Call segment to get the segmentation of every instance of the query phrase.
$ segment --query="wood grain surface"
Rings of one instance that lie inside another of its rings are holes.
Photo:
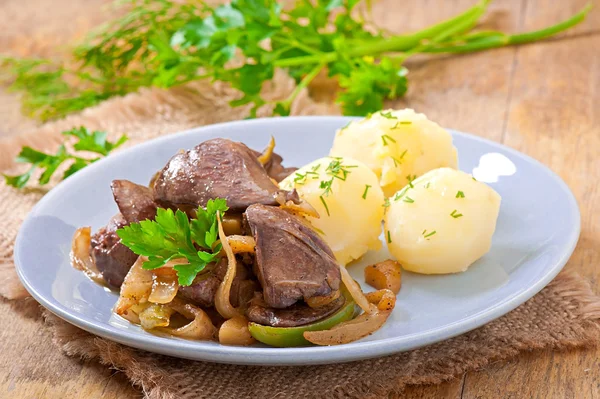
[[[444,126],[468,132],[502,142],[537,159],[557,172],[572,189],[581,207],[582,232],[579,244],[567,267],[590,279],[596,292],[600,292],[600,135],[600,6],[598,2],[587,21],[573,30],[547,42],[468,55],[415,60],[410,63],[410,89],[407,97],[390,105],[396,107],[412,107]],[[15,398],[137,398],[142,392],[131,387],[124,376],[103,366],[66,357],[57,351],[53,358],[36,358],[36,346],[51,345],[51,338],[36,320],[40,313],[16,316],[13,307],[22,306],[0,301],[0,339],[3,344],[0,356],[0,396]],[[600,349],[564,352],[532,352],[507,362],[498,363],[437,386],[409,387],[400,398],[600,398]],[[48,54],[48,47],[68,41],[66,36],[33,40],[54,33],[46,24],[75,23],[68,35],[75,36],[104,17],[100,12],[103,0],[80,2],[53,0],[51,8],[39,12],[25,32],[10,16],[20,14],[17,7],[26,7],[28,0],[5,0],[0,3],[0,24],[5,30],[0,40],[0,53],[6,50],[17,54]],[[583,8],[587,0],[498,0],[493,2],[486,26],[511,31],[536,29],[556,22]],[[382,0],[375,3],[374,16],[379,24],[392,31],[410,31],[450,16],[472,5],[474,0]],[[0,91],[0,118],[10,118],[12,128],[0,131],[0,136],[22,133],[36,124],[19,116],[16,96]],[[18,341],[7,339],[16,334],[29,339]]]

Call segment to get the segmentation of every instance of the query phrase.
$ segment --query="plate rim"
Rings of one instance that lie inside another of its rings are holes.
[[[132,331],[117,329],[109,324],[85,319],[85,315],[76,315],[36,290],[35,284],[28,280],[19,257],[24,234],[37,211],[71,185],[76,185],[78,180],[84,178],[87,173],[76,174],[61,182],[35,204],[20,227],[14,245],[14,255],[15,268],[19,278],[29,293],[45,308],[66,321],[93,334],[133,347],[163,354],[196,360],[230,364],[283,366],[290,365],[307,365],[340,363],[384,356],[410,350],[454,337],[477,328],[511,311],[538,293],[560,272],[571,256],[577,244],[581,228],[581,215],[577,201],[569,187],[556,173],[536,159],[505,145],[485,138],[451,129],[447,129],[452,135],[486,144],[503,150],[532,164],[545,173],[567,194],[567,200],[570,204],[569,211],[576,223],[564,245],[565,252],[546,268],[545,274],[536,282],[511,298],[499,302],[468,317],[428,331],[373,341],[359,342],[346,345],[324,347],[314,346],[295,348],[272,348],[217,345],[202,345],[198,342],[140,334]],[[192,134],[201,136],[220,129],[223,125],[274,124],[286,120],[292,123],[296,120],[339,120],[341,127],[346,121],[362,119],[358,117],[332,116],[294,116],[232,121],[201,126],[151,139],[122,150],[87,167],[87,172],[92,171],[119,157],[125,157],[148,146]],[[352,344],[352,351],[348,351],[348,346]]]

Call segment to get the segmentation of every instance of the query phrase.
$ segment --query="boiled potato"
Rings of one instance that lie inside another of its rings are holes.
[[[362,120],[352,122],[347,126],[337,131],[330,153],[331,156],[351,157],[364,163],[377,175],[380,184],[386,196],[390,196],[406,185],[410,181],[432,169],[443,167],[457,168],[457,150],[452,144],[452,138],[449,132],[430,120],[423,114],[416,113],[412,109],[380,111]]]
[[[384,217],[384,232],[390,252],[402,265],[404,269],[422,274],[439,274],[460,272],[464,271],[474,262],[489,251],[498,216],[501,198],[493,189],[483,183],[476,181],[469,175],[463,172],[448,168],[441,168],[427,173],[414,181],[389,199],[390,204]]]
[[[321,234],[334,253],[338,262],[344,265],[362,256],[370,249],[378,250],[381,246],[379,238],[384,210],[384,196],[375,174],[364,163],[348,158],[336,158],[326,157],[317,160],[303,167],[280,183],[281,188],[290,190],[295,188],[301,197],[316,209],[321,218],[308,217],[310,222]]]

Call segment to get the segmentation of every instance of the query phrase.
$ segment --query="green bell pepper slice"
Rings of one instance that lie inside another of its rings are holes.
[[[254,338],[260,342],[277,347],[290,347],[311,345],[311,343],[304,338],[303,333],[306,331],[314,331],[327,330],[340,323],[352,319],[355,315],[355,302],[347,297],[344,305],[339,311],[325,319],[311,324],[295,327],[277,327],[267,326],[251,322],[248,325],[250,333]]]

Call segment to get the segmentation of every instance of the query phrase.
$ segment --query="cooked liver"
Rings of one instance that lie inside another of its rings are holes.
[[[114,199],[117,204],[120,211],[127,223],[133,223],[148,219],[152,220],[155,218],[157,206],[153,198],[153,194],[151,189],[147,187],[139,185],[127,180],[114,180],[111,185]]]
[[[306,225],[297,217],[277,207],[256,204],[248,207],[245,214],[247,222],[256,241],[256,261],[254,270],[263,289],[264,300],[269,308],[285,308],[292,305],[299,300],[306,299],[316,296],[324,296],[340,288],[340,274],[339,267],[331,250],[316,232]]]
[[[198,278],[189,286],[180,286],[179,293],[184,297],[196,304],[203,307],[209,307],[214,305],[214,297],[227,271],[227,258],[222,258],[208,276]],[[249,274],[245,267],[239,262],[237,262],[236,276],[234,278],[230,292],[230,301],[232,306],[236,307],[240,306],[240,298],[251,299],[255,288],[258,289],[257,284],[248,279]],[[249,290],[251,292],[244,292]]]
[[[326,305],[318,308],[311,308],[307,305],[303,303],[297,303],[285,309],[275,309],[267,307],[254,303],[249,307],[246,313],[249,320],[259,324],[277,327],[294,327],[314,323],[331,315],[341,308],[345,302],[344,296],[340,297]]]
[[[91,253],[97,268],[103,275],[104,279],[109,286],[113,288],[117,288],[121,286],[126,275],[133,264],[137,260],[138,256],[120,242],[120,238],[116,235],[116,230],[128,224],[121,214],[117,214],[109,222],[107,226],[102,228],[91,237]]]
[[[225,198],[230,209],[234,211],[243,211],[250,205],[255,203],[277,205],[275,198],[281,191],[268,175],[266,171],[256,158],[256,154],[244,144],[225,139],[218,138],[206,141],[188,151],[182,152],[174,156],[160,172],[154,183],[154,198],[159,203],[176,207],[205,206],[209,199]]]

